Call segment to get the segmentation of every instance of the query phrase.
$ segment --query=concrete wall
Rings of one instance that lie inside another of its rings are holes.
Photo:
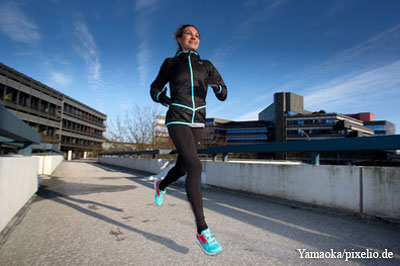
[[[387,167],[328,166],[320,165],[273,163],[239,162],[221,162],[203,161],[204,183],[219,187],[254,193],[299,202],[333,208],[380,217],[400,220],[400,168]],[[107,157],[101,157],[97,160],[103,163],[121,166],[155,174],[159,174],[171,162],[166,160]]]
[[[165,167],[169,162],[168,160],[156,159],[150,159],[142,158],[144,159],[117,157],[99,157],[97,162],[128,168],[146,172],[154,174],[158,174],[162,171],[160,170]]]
[[[359,170],[353,167],[337,166],[316,166],[304,164],[293,165],[289,164],[258,164],[237,162],[227,163],[206,161],[203,165],[206,176],[206,183],[215,186],[238,190],[290,200],[329,207],[338,208],[356,212],[359,211],[360,192],[359,181]]]
[[[38,165],[39,159],[37,158],[25,156],[17,156],[13,157],[0,157],[0,233],[5,227],[24,205],[25,205],[38,189]]]
[[[62,155],[46,155],[42,156],[32,156],[39,159],[38,166],[38,174],[41,175],[51,175],[58,166],[64,159]]]
[[[63,160],[63,156],[59,155],[47,155],[43,156],[8,156],[0,157],[0,233],[5,227],[18,212],[32,197],[36,192],[38,188],[38,175],[51,175],[53,172]]]
[[[389,168],[387,167],[366,167],[361,171],[363,191],[363,213],[370,215],[388,218],[395,218],[400,219],[400,169],[396,167]]]

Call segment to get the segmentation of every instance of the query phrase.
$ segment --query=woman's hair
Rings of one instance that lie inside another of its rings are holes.
[[[184,24],[180,26],[175,33],[175,39],[182,37],[183,33],[183,32],[185,28],[190,26],[195,28],[198,32],[198,28],[197,30],[196,26],[189,24]],[[177,41],[178,47],[179,45],[178,51],[182,50],[182,49],[178,42]]]

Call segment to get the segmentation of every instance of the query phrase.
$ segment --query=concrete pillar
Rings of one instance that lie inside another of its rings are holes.
[[[68,159],[66,160],[71,161],[72,159],[72,150],[69,150],[68,153]]]
[[[86,159],[87,157],[87,152],[85,151],[83,155],[83,159]]]

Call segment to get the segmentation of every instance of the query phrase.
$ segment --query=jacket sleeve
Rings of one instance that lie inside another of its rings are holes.
[[[160,98],[159,98],[163,91],[164,86],[166,85],[169,80],[168,77],[168,68],[169,70],[168,63],[168,57],[163,63],[158,74],[156,78],[151,85],[150,92],[151,98],[156,102],[160,103]]]
[[[221,76],[218,71],[212,63],[210,62],[211,67],[210,72],[209,71],[210,75],[206,80],[208,84],[208,86],[212,87],[213,90],[216,96],[220,101],[224,101],[227,97],[227,88]]]

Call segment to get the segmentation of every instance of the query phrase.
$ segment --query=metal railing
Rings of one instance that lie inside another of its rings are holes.
[[[284,142],[238,145],[215,146],[197,150],[199,154],[212,154],[214,162],[216,160],[218,154],[222,154],[222,160],[227,162],[229,154],[240,153],[270,153],[293,152],[311,152],[311,164],[318,165],[320,161],[320,153],[323,152],[359,151],[370,151],[395,150],[400,149],[400,135],[390,135],[388,136],[379,136],[348,138],[342,138],[318,140]],[[152,154],[154,159],[159,154],[177,154],[176,150],[146,150],[142,151],[124,152],[104,153],[100,153],[99,156],[129,156],[136,155],[139,159],[141,154]]]
[[[18,154],[25,155],[32,155],[33,150],[38,150],[45,151],[51,153],[55,153],[62,154],[54,145],[50,144],[41,143],[41,135],[7,109],[2,105],[0,105],[0,152],[3,146],[9,146],[13,147],[18,150]]]

